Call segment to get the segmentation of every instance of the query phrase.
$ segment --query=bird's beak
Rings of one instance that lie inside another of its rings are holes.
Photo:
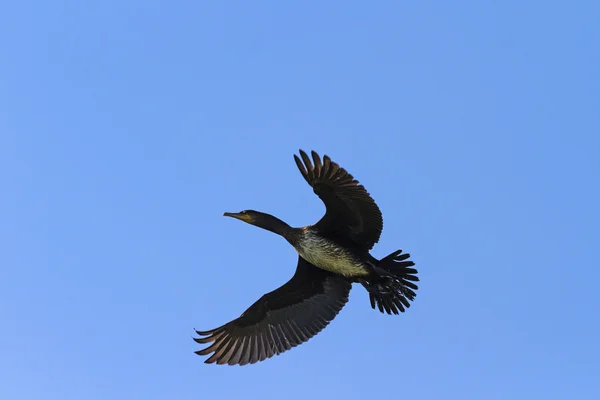
[[[250,222],[251,218],[250,216],[246,214],[236,213],[225,212],[223,215],[229,217],[235,218],[241,220],[245,222]]]

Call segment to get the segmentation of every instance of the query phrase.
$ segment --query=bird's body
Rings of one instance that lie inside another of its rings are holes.
[[[332,273],[341,275],[348,278],[368,277],[370,271],[368,262],[350,249],[346,248],[332,240],[322,236],[313,227],[306,227],[301,229],[298,239],[294,246],[299,255],[308,262],[317,267]]]
[[[327,326],[346,304],[353,283],[359,283],[368,291],[372,308],[388,314],[397,314],[406,310],[416,295],[417,272],[412,261],[407,261],[410,255],[398,250],[381,259],[371,256],[370,251],[381,235],[383,224],[381,212],[367,191],[345,170],[325,155],[322,160],[313,150],[312,161],[302,149],[299,156],[293,156],[303,177],[325,204],[327,213],[315,224],[296,228],[271,215],[251,210],[224,214],[278,234],[287,240],[299,254],[295,275],[281,287],[262,296],[238,318],[216,329],[196,332],[203,337],[194,339],[197,343],[213,343],[208,347],[195,353],[202,355],[213,353],[205,362],[218,364],[241,365],[262,361],[307,341]]]

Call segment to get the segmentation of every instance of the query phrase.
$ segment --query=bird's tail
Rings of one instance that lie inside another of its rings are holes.
[[[408,253],[402,254],[402,250],[397,250],[384,258],[375,265],[375,270],[381,278],[371,281],[365,281],[361,282],[368,291],[371,305],[374,310],[376,305],[380,312],[390,314],[398,314],[411,306],[409,302],[414,300],[418,287],[414,282],[418,282],[417,270],[411,267],[415,265],[413,261],[407,261],[410,256]]]

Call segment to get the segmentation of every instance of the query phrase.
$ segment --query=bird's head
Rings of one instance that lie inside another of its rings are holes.
[[[260,218],[259,214],[263,214],[253,210],[244,210],[236,213],[230,212],[226,212],[222,215],[229,217],[235,218],[248,223],[251,224],[255,224],[254,222],[259,220]]]
[[[236,213],[226,212],[222,215],[229,217],[235,218],[255,226],[280,234],[284,234],[289,227],[286,223],[271,215],[257,211],[251,210],[244,210]]]

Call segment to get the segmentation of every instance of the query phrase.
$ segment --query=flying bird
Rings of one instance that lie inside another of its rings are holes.
[[[195,332],[201,337],[193,339],[198,343],[211,345],[194,353],[203,356],[211,354],[204,363],[236,365],[254,364],[280,354],[311,339],[328,325],[347,303],[352,284],[359,283],[368,291],[371,307],[387,314],[398,314],[405,311],[416,296],[418,276],[409,254],[398,250],[381,259],[371,256],[370,251],[379,240],[383,226],[381,211],[365,188],[349,173],[326,155],[322,158],[315,152],[311,152],[312,159],[300,149],[300,157],[294,155],[295,162],[303,177],[327,208],[324,216],[315,224],[302,227],[293,227],[272,215],[252,210],[224,214],[280,235],[295,248],[298,258],[295,274],[286,284],[264,295],[237,318],[215,329]]]

